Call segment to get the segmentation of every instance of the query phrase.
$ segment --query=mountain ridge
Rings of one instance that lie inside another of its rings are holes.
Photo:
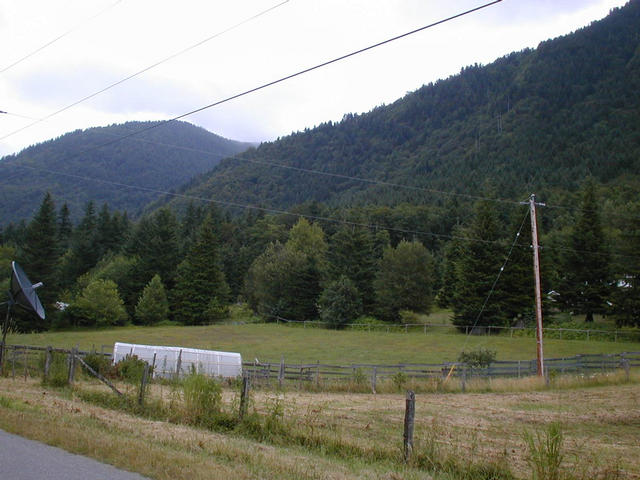
[[[38,206],[45,192],[50,191],[58,204],[67,203],[71,211],[72,218],[79,218],[85,203],[90,200],[99,205],[105,202],[113,209],[126,211],[134,217],[163,192],[174,190],[195,176],[212,168],[223,158],[240,152],[253,145],[227,139],[185,122],[154,122],[150,121],[119,124],[73,131],[51,140],[28,147],[18,153],[0,158],[0,177],[8,179],[0,190],[0,217],[3,223],[29,218]],[[122,139],[138,131],[142,132]]]

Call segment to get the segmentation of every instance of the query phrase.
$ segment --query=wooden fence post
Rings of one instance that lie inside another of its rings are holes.
[[[180,374],[181,369],[182,357],[182,349],[181,349],[178,356],[176,368],[176,379],[178,379]]]
[[[319,388],[320,380],[320,373],[319,360],[318,360],[316,365],[315,380],[316,388]]]
[[[414,418],[415,420],[415,396],[414,392],[409,390],[406,395],[406,407],[404,421],[404,433],[403,437],[404,443],[404,462],[406,463],[409,461],[413,448]]]
[[[622,365],[624,369],[626,377],[626,381],[629,382],[630,378],[630,364],[628,359],[624,358],[623,357],[622,364]]]
[[[26,348],[25,347],[23,351],[24,369],[24,378],[26,382],[28,375],[28,349]]]
[[[278,377],[279,387],[281,388],[283,387],[283,383],[285,376],[285,369],[284,356],[281,356],[281,360],[279,370]]]
[[[371,381],[371,385],[372,393],[375,394],[376,394],[377,373],[377,366],[374,366],[372,372]]]
[[[241,394],[240,399],[239,414],[239,418],[241,421],[246,414],[248,406],[249,392],[250,386],[249,375],[243,375],[243,380]]]
[[[462,393],[465,393],[466,391],[466,383],[467,373],[467,369],[466,364],[463,368],[461,379],[461,387]]]
[[[73,385],[75,374],[76,359],[77,349],[76,347],[73,347],[70,354],[69,361],[69,366],[68,381],[69,385]]]
[[[142,406],[144,402],[144,400],[145,392],[148,381],[148,377],[150,369],[150,365],[146,362],[145,364],[141,380],[138,402],[140,406]]]
[[[44,370],[43,377],[45,381],[46,381],[48,377],[52,359],[52,348],[51,346],[47,346],[45,357]]]

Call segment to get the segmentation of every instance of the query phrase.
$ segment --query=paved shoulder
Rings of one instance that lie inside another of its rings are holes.
[[[23,438],[0,430],[0,477],[15,480],[37,480],[41,479],[58,480],[146,480],[142,475],[127,472],[89,458],[69,453],[61,449]]]

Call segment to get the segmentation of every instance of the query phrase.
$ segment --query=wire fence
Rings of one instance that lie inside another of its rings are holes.
[[[417,323],[389,324],[363,323],[351,323],[340,328],[347,330],[356,330],[372,332],[401,333],[421,333],[425,335],[436,332],[448,334],[483,335],[503,335],[511,337],[535,337],[536,327],[500,326],[491,325],[487,326],[458,326],[451,324]],[[543,334],[545,338],[572,340],[627,342],[640,342],[640,329],[617,329],[613,330],[565,328],[555,327],[543,327]],[[275,322],[307,328],[331,328],[331,323],[318,321],[303,321],[291,320],[278,317]]]

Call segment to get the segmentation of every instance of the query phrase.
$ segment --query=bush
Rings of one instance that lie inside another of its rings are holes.
[[[474,351],[467,352],[463,351],[458,358],[459,362],[466,364],[467,367],[472,368],[484,368],[489,367],[491,363],[495,360],[497,352],[490,350],[481,348]]]
[[[140,359],[135,355],[127,355],[124,359],[115,364],[113,370],[115,377],[128,383],[137,384],[141,382],[146,362]],[[150,370],[149,374],[153,373]]]
[[[113,367],[110,358],[104,355],[96,353],[92,353],[87,355],[83,358],[84,362],[96,372],[106,377],[112,374],[112,369]],[[83,365],[83,371],[85,368]]]
[[[59,352],[51,352],[51,362],[49,366],[48,376],[43,379],[43,384],[54,387],[63,387],[68,385],[68,371],[67,355]],[[43,355],[43,367],[45,360]]]
[[[182,385],[183,390],[186,420],[190,423],[207,426],[211,424],[211,418],[216,416],[220,413],[221,405],[221,397],[222,389],[220,384],[216,380],[199,373],[193,373],[185,378]]]

